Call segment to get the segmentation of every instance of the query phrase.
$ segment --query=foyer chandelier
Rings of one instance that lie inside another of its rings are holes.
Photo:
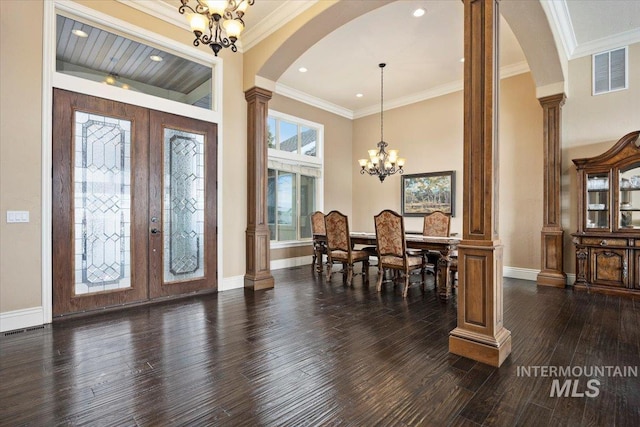
[[[254,4],[256,0],[195,0],[195,7],[189,6],[190,0],[181,0],[182,5],[178,9],[181,15],[186,13],[191,29],[195,35],[194,46],[202,44],[210,46],[216,57],[222,48],[231,48],[232,52],[237,52],[236,42],[245,25],[242,19],[248,7]]]
[[[363,174],[367,173],[372,176],[377,176],[382,183],[387,176],[397,173],[403,174],[404,158],[398,158],[398,150],[393,150],[385,151],[388,144],[384,141],[383,134],[383,106],[384,88],[383,84],[384,80],[383,74],[383,70],[386,64],[382,62],[379,66],[381,70],[381,101],[380,124],[380,131],[381,135],[380,142],[377,143],[377,149],[368,150],[369,159],[359,159],[358,161],[361,168],[360,173]]]

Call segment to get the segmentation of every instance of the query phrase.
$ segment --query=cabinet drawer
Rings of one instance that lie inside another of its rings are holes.
[[[586,237],[582,239],[582,244],[587,245],[610,246],[627,246],[629,240],[618,238],[606,238],[608,237],[598,238]]]

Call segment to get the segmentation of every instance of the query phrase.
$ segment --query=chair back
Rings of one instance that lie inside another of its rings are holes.
[[[327,247],[329,251],[340,250],[350,253],[351,249],[351,245],[349,233],[348,221],[348,217],[338,211],[333,210],[324,217],[327,242]]]
[[[313,236],[318,235],[326,235],[325,224],[325,217],[324,213],[320,211],[317,211],[311,214],[311,228]]]
[[[444,237],[448,237],[450,232],[450,215],[438,210],[428,214],[424,216],[423,235],[425,236]]]
[[[402,216],[391,210],[384,210],[374,217],[377,245],[379,256],[387,256],[404,257],[406,252],[406,246],[404,224]]]

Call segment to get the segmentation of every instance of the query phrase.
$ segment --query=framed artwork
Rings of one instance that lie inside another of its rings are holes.
[[[421,216],[439,210],[449,214],[453,217],[455,216],[455,171],[445,171],[441,172],[437,172],[407,175],[402,175],[401,188],[401,194],[402,216]]]

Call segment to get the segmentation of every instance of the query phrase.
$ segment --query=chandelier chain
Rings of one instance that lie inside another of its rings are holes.
[[[403,158],[398,158],[398,150],[386,150],[387,144],[384,140],[384,71],[385,63],[380,63],[379,67],[381,71],[380,76],[381,81],[380,86],[381,95],[380,96],[380,128],[381,138],[377,145],[377,150],[368,150],[370,159],[359,159],[358,161],[361,167],[360,173],[378,177],[381,183],[386,177],[397,173],[402,174],[405,161]]]
[[[381,72],[381,121],[380,125],[381,129],[381,141],[384,141],[383,132],[383,121],[384,123],[383,117],[384,107],[383,109],[384,88],[384,79],[383,75],[384,71],[384,66],[387,64],[380,64]]]

